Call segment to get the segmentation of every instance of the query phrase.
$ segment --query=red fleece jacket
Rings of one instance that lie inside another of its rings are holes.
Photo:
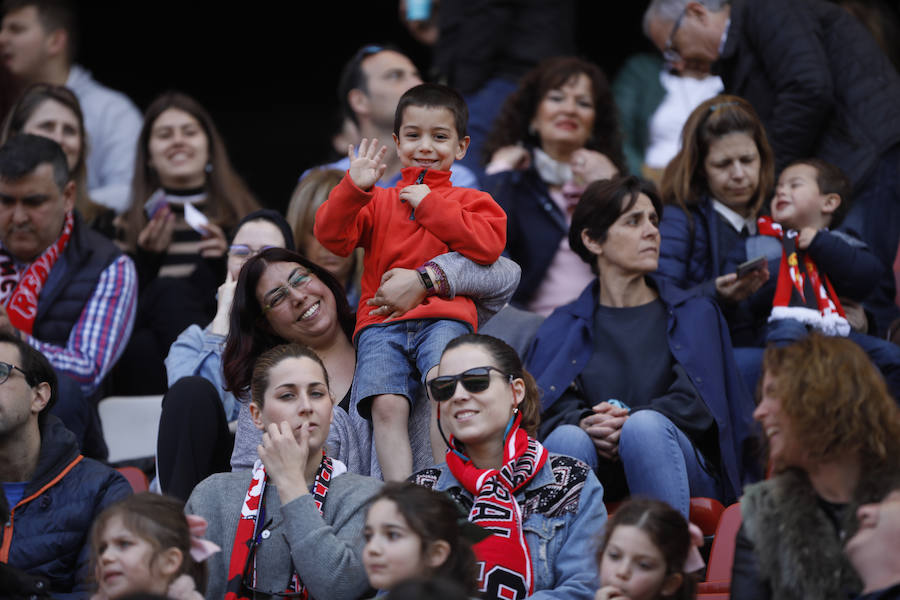
[[[368,315],[371,309],[366,303],[377,291],[383,274],[391,268],[415,269],[436,256],[454,250],[479,264],[491,264],[499,258],[506,243],[506,214],[489,194],[468,188],[454,188],[449,180],[450,172],[428,170],[423,181],[431,190],[414,211],[409,204],[399,199],[399,191],[415,182],[422,169],[410,167],[402,169],[402,178],[394,188],[373,188],[369,193],[357,187],[348,175],[332,190],[327,201],[317,210],[314,233],[323,246],[338,255],[347,256],[357,247],[362,247],[365,253],[361,295],[354,338],[367,326],[382,322],[386,317]],[[404,315],[402,319],[450,318],[467,322],[475,329],[477,325],[474,303],[468,297],[457,297],[451,300],[431,297]]]

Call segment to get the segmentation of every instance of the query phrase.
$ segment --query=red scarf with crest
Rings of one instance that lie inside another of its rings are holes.
[[[846,319],[838,297],[826,275],[820,274],[817,267],[807,252],[798,249],[796,243],[798,232],[794,230],[785,230],[769,216],[761,216],[757,221],[759,233],[779,239],[782,245],[782,257],[780,264],[774,301],[769,321],[793,319],[815,328],[828,335],[845,336],[850,333],[850,325]]]
[[[73,213],[69,211],[65,216],[63,229],[59,238],[52,244],[20,274],[16,271],[14,259],[6,248],[0,248],[0,303],[5,307],[11,324],[17,329],[31,336],[38,309],[38,302],[41,291],[54,265],[64,250],[70,238],[74,223]]]
[[[544,447],[520,428],[521,413],[517,413],[505,441],[503,465],[498,469],[480,469],[474,465],[451,435],[450,442],[452,449],[447,451],[446,462],[451,472],[464,488],[476,497],[468,520],[493,533],[472,547],[479,562],[479,589],[485,599],[519,600],[533,593],[533,575],[531,558],[524,534],[522,512],[513,494],[526,486],[541,469],[548,458],[548,453]]]

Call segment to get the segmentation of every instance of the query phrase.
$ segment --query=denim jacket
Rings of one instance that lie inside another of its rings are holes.
[[[528,597],[538,600],[593,600],[598,583],[595,555],[599,539],[607,518],[602,486],[590,468],[582,462],[567,456],[551,454],[547,462],[526,487],[517,492],[516,499],[522,510],[525,536],[532,562],[535,594]],[[443,464],[416,473],[412,479],[417,483],[438,491],[446,492],[468,512],[473,504],[473,495],[463,488],[450,471],[448,465]]]
[[[238,417],[240,404],[232,393],[225,391],[225,384],[222,366],[222,353],[224,349],[225,336],[211,333],[208,328],[202,329],[196,325],[191,325],[181,333],[171,347],[165,361],[168,383],[170,387],[181,378],[194,375],[203,377],[212,383],[220,395],[228,421],[235,421]]]

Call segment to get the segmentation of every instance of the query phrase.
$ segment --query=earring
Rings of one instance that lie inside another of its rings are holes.
[[[205,167],[205,171],[207,174],[212,173],[213,169],[213,166],[211,162],[208,162]]]
[[[515,406],[513,412],[513,414],[514,416],[518,414],[519,413],[519,409],[518,406]]]

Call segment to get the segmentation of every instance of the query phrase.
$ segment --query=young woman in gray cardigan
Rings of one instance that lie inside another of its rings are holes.
[[[186,513],[203,516],[209,523],[206,537],[223,547],[210,561],[207,599],[264,597],[285,592],[299,594],[306,588],[310,598],[321,600],[355,600],[369,588],[361,559],[366,503],[381,487],[381,481],[347,472],[344,464],[327,456],[323,451],[331,423],[333,402],[324,365],[311,349],[295,344],[285,344],[265,352],[256,362],[251,383],[251,414],[254,423],[263,433],[258,450],[259,459],[252,470],[212,475],[197,486],[186,504]]]

